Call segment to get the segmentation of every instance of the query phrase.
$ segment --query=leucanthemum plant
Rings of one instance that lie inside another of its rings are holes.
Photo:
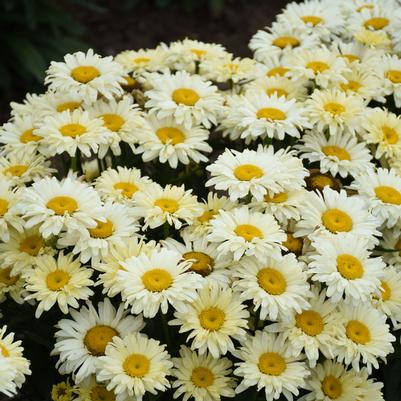
[[[29,94],[19,103],[11,102],[11,118],[0,127],[0,391],[5,397],[33,398],[48,401],[223,401],[227,400],[348,401],[378,401],[398,399],[391,387],[392,367],[400,353],[401,303],[401,63],[401,17],[396,0],[309,1],[288,4],[273,24],[258,31],[248,42],[254,57],[240,58],[220,45],[187,38],[150,49],[128,49],[115,56],[102,57],[92,50],[66,55],[63,61],[52,62],[46,73],[44,93]]]

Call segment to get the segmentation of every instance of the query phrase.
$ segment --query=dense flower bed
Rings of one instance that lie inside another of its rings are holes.
[[[0,130],[0,294],[4,325],[0,332],[0,393],[15,395],[31,373],[24,343],[50,333],[53,367],[62,376],[48,395],[55,401],[114,401],[170,399],[217,401],[221,398],[318,401],[383,401],[382,386],[372,375],[394,350],[395,331],[401,327],[401,106],[401,12],[396,0],[313,1],[287,5],[272,27],[257,32],[249,42],[255,59],[234,57],[221,46],[187,39],[152,49],[120,52],[116,57],[102,57],[91,51],[65,55],[64,62],[52,62],[46,76],[47,93],[27,95],[23,103],[12,103],[11,119]],[[19,332],[20,327],[34,321],[29,330]]]

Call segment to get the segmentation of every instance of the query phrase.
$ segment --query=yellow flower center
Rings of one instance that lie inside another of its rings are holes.
[[[352,54],[343,54],[342,57],[347,59],[350,63],[357,61],[360,61],[361,60],[360,57],[357,56]]]
[[[200,325],[205,329],[211,331],[216,331],[220,329],[223,325],[225,321],[225,312],[221,309],[217,307],[210,307],[210,308],[202,310],[199,315]]]
[[[382,280],[381,283],[381,297],[383,301],[388,301],[391,299],[392,291],[390,287],[386,282]]]
[[[336,399],[340,397],[342,393],[342,384],[340,380],[335,377],[331,375],[327,375],[322,382],[321,388],[324,394],[330,398],[331,399]]]
[[[190,50],[192,51],[191,52],[199,58],[201,58],[207,54],[207,50],[202,49],[198,49],[194,48]]]
[[[37,135],[33,134],[34,128],[33,128],[26,130],[21,134],[19,139],[21,143],[25,143],[24,144],[31,142],[36,142],[42,139],[42,137]]]
[[[59,133],[60,131],[61,135],[74,138],[81,135],[85,134],[87,131],[86,127],[80,124],[70,123],[72,124],[67,124],[59,128]]]
[[[106,222],[96,221],[97,225],[95,228],[89,229],[89,232],[92,238],[107,238],[111,236],[113,234],[114,228],[113,222],[107,219],[106,218]]]
[[[243,181],[249,181],[255,178],[261,178],[264,174],[263,170],[259,167],[255,165],[251,164],[245,164],[239,166],[234,169],[234,175],[238,180]]]
[[[157,129],[156,134],[156,135],[163,144],[167,144],[169,143],[175,145],[181,143],[183,143],[185,139],[185,135],[184,134],[180,129],[172,127],[165,127]]]
[[[322,214],[322,223],[330,232],[334,233],[343,232],[348,232],[352,230],[353,224],[352,218],[346,213],[338,209],[334,208],[333,209],[329,209]]]
[[[399,84],[401,83],[401,70],[390,70],[386,72],[386,76],[390,81],[394,83]]]
[[[99,384],[93,387],[92,387],[90,396],[91,401],[115,401],[116,396],[115,395],[113,391],[111,391],[107,390],[106,386],[104,385]]]
[[[275,39],[272,43],[273,45],[282,49],[283,49],[288,46],[294,48],[292,47],[297,47],[300,45],[300,41],[296,38],[291,36],[283,36]]]
[[[302,21],[306,24],[308,24],[308,23],[314,26],[315,26],[324,21],[323,18],[316,16],[311,15],[309,16],[304,16],[300,17]]]
[[[142,378],[149,372],[150,368],[150,361],[145,355],[141,354],[131,354],[124,360],[123,364],[123,368],[127,375],[138,378]]]
[[[199,94],[195,91],[191,89],[187,88],[180,88],[173,91],[172,96],[173,101],[178,104],[182,104],[188,106],[193,106],[197,103],[200,98]]]
[[[353,80],[349,80],[346,84],[341,84],[341,88],[345,91],[349,91],[358,92],[358,91],[362,86],[363,85],[358,82]]]
[[[269,88],[267,89],[266,90],[266,94],[269,96],[271,96],[275,94],[278,96],[276,97],[283,97],[281,96],[288,97],[289,93],[285,90],[281,88]]]
[[[5,199],[0,198],[0,217],[2,217],[7,213],[9,205],[9,202]]]
[[[261,230],[253,225],[246,224],[242,224],[237,226],[234,231],[236,235],[237,235],[243,238],[247,241],[249,242],[256,238],[264,239],[264,236]]]
[[[163,269],[155,268],[144,273],[142,277],[142,282],[144,286],[148,291],[153,292],[160,292],[165,290],[169,288],[173,282],[173,278],[169,272]]]
[[[43,239],[38,235],[31,235],[22,240],[20,244],[19,250],[28,254],[32,256],[37,256],[44,245]]]
[[[67,110],[72,111],[73,111],[81,107],[82,103],[83,102],[70,101],[72,102],[67,102],[59,104],[56,108],[56,111],[61,113],[62,112]]]
[[[288,195],[284,192],[280,192],[282,193],[278,193],[272,196],[271,196],[268,194],[267,193],[264,197],[264,201],[268,203],[282,203],[288,200]]]
[[[114,336],[118,336],[118,332],[113,328],[109,326],[105,325],[97,325],[88,330],[84,338],[84,343],[89,352],[93,355],[104,355],[105,350],[108,343],[111,342]]]
[[[10,355],[10,354],[7,348],[2,344],[0,344],[0,348],[1,354],[5,357],[9,357]]]
[[[339,115],[345,112],[345,108],[342,104],[334,102],[329,102],[324,105],[324,110],[330,113],[335,116],[338,115]]]
[[[176,200],[167,198],[160,198],[155,201],[154,204],[156,206],[163,210],[164,212],[171,213],[171,214],[176,212],[178,210],[179,206],[178,202]]]
[[[326,186],[332,187],[334,185],[334,181],[329,176],[321,174],[316,174],[311,177],[311,185],[313,189],[317,189],[321,190]]]
[[[192,264],[190,270],[195,272],[199,274],[204,277],[209,275],[213,271],[214,260],[208,255],[202,252],[188,252],[182,255],[185,260],[191,259],[195,260]]]
[[[6,286],[7,287],[14,285],[18,280],[20,277],[20,275],[10,276],[11,270],[12,270],[9,266],[9,268],[0,269],[0,284],[2,284]]]
[[[396,243],[394,247],[395,249],[399,251],[399,255],[401,256],[401,236]]]
[[[212,371],[208,368],[204,367],[198,367],[193,369],[191,377],[191,380],[196,387],[201,388],[206,388],[210,386],[214,383],[214,375]]]
[[[215,216],[216,212],[213,210],[206,210],[199,218],[198,216],[198,221],[202,223],[205,223],[211,220]]]
[[[305,311],[300,314],[296,314],[296,327],[300,328],[303,332],[310,336],[317,336],[323,331],[324,325],[323,319],[319,313],[311,310],[309,311]]]
[[[103,119],[104,126],[111,131],[115,132],[119,131],[125,122],[125,121],[120,115],[116,114],[104,114],[100,117]]]
[[[136,64],[144,64],[149,63],[151,59],[148,57],[137,57],[133,59],[133,62]]]
[[[328,146],[323,146],[322,149],[323,153],[327,156],[334,156],[338,158],[340,160],[351,160],[351,157],[349,153],[346,149],[334,145],[330,145]]]
[[[290,69],[285,67],[280,66],[270,69],[267,73],[266,71],[266,76],[270,77],[277,76],[284,76],[288,71],[289,73]]]
[[[384,28],[389,25],[389,19],[382,17],[374,17],[365,21],[363,25],[364,25],[365,28],[370,29],[368,28],[375,30],[380,30]]]
[[[392,145],[397,143],[399,139],[398,132],[397,134],[396,130],[388,126],[384,126],[382,127],[382,131],[384,138],[384,139],[388,144]]]
[[[123,196],[130,199],[131,197],[132,199],[133,194],[137,192],[139,188],[135,185],[131,183],[127,182],[119,182],[113,185],[113,189],[120,190]]]
[[[272,376],[279,376],[285,371],[286,367],[286,363],[283,357],[279,354],[275,352],[267,352],[262,354],[259,358],[258,365],[259,370],[264,374]]]
[[[375,193],[378,198],[383,202],[389,204],[397,205],[401,205],[401,192],[396,189],[392,187],[388,186],[379,186],[375,188]]]
[[[128,75],[126,76],[124,76],[126,83],[121,84],[122,88],[127,91],[133,90],[137,82],[135,79]]]
[[[308,63],[307,62],[306,68],[311,69],[312,69],[315,74],[324,72],[325,70],[329,69],[329,65],[327,63],[319,61],[312,61]]]
[[[81,83],[85,84],[100,76],[100,72],[96,67],[92,66],[78,66],[71,70],[71,77],[75,80]]]
[[[28,166],[24,165],[15,165],[7,168],[4,171],[5,174],[14,176],[19,177],[20,177],[28,170]]]
[[[52,210],[58,215],[65,215],[63,214],[68,213],[70,214],[74,212],[78,209],[78,204],[76,200],[70,197],[66,196],[58,196],[51,199],[47,202],[46,207]]]
[[[46,283],[48,288],[53,291],[59,291],[64,288],[63,287],[69,283],[70,278],[71,278],[69,273],[63,270],[57,269],[56,270],[48,274],[46,278]]]
[[[256,115],[258,119],[264,118],[264,119],[277,121],[275,120],[285,120],[286,118],[286,113],[279,109],[275,108],[271,108],[267,107],[268,108],[262,108],[257,111]]]
[[[369,328],[363,323],[357,320],[352,320],[347,323],[346,330],[346,336],[355,343],[364,345],[365,344],[369,343],[371,340],[371,334]]]
[[[283,246],[287,248],[289,252],[293,252],[294,254],[299,255],[302,253],[303,245],[303,239],[299,237],[293,237],[295,236],[291,233],[287,233],[287,237],[286,241],[283,242]]]
[[[284,293],[287,287],[287,283],[285,278],[281,272],[275,269],[266,267],[262,269],[258,272],[257,277],[258,285],[264,290],[271,295],[280,295]]]
[[[354,280],[363,276],[363,268],[362,264],[359,259],[354,256],[344,253],[337,256],[337,270],[342,276],[348,280]]]

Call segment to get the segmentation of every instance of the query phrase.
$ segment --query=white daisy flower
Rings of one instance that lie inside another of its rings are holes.
[[[218,257],[217,245],[209,242],[205,237],[200,237],[196,239],[190,239],[184,234],[182,236],[184,243],[175,240],[171,238],[161,241],[162,246],[168,249],[176,252],[182,255],[182,259],[190,261],[191,263],[189,270],[196,273],[205,279],[204,281],[214,281],[224,286],[230,284],[232,271],[231,270],[232,260],[229,256],[223,257]]]
[[[299,388],[304,388],[306,384],[305,380],[309,373],[307,368],[301,357],[294,358],[286,356],[287,352],[288,344],[284,342],[282,337],[263,331],[256,331],[254,337],[248,336],[247,341],[243,343],[237,354],[242,361],[235,364],[238,367],[234,370],[234,374],[241,377],[242,381],[236,389],[236,393],[240,393],[250,387],[255,386],[257,391],[264,389],[266,401],[272,401],[278,399],[282,395],[289,401],[293,401],[293,395],[299,395]]]
[[[112,342],[106,347],[105,356],[99,357],[99,369],[96,376],[99,381],[107,381],[106,389],[110,391],[113,390],[117,395],[116,400],[121,401],[127,398],[137,401],[141,401],[145,393],[148,392],[155,394],[159,391],[164,391],[171,386],[166,376],[170,374],[170,370],[173,365],[167,352],[165,345],[161,345],[159,341],[149,338],[142,334],[138,333],[134,333],[126,336],[122,339],[118,337],[114,337]]]
[[[320,132],[327,129],[330,135],[337,135],[346,130],[352,134],[360,131],[360,125],[362,117],[363,107],[363,100],[361,96],[348,94],[342,91],[335,89],[329,90],[315,90],[310,97],[305,103],[306,114],[316,131]]]
[[[212,220],[212,228],[211,232],[206,238],[211,242],[219,243],[217,249],[222,256],[231,254],[236,262],[243,256],[254,256],[259,260],[263,261],[267,254],[274,256],[280,254],[281,244],[286,239],[286,235],[280,228],[273,216],[256,212],[250,211],[246,205],[227,212],[222,210],[218,216]]]
[[[230,135],[230,139],[245,138],[249,141],[261,137],[276,138],[282,140],[287,135],[294,137],[300,137],[300,130],[311,127],[305,115],[304,109],[299,106],[294,99],[288,99],[284,96],[278,97],[277,93],[274,93],[270,96],[261,91],[247,91],[245,95],[232,97],[228,100],[228,104],[226,110],[226,115],[222,122],[222,128],[225,135]]]
[[[10,113],[13,118],[19,116],[21,117],[25,115],[30,116],[34,116],[37,111],[37,107],[41,99],[45,95],[41,94],[27,93],[25,97],[21,103],[14,102],[10,102],[11,113]]]
[[[224,288],[213,282],[209,282],[198,292],[198,297],[189,304],[187,304],[187,308],[182,310],[177,310],[174,314],[175,319],[169,322],[170,325],[180,326],[179,332],[182,333],[190,332],[186,341],[192,340],[191,349],[197,350],[201,356],[208,351],[214,358],[219,358],[220,355],[224,355],[228,352],[233,352],[235,348],[232,340],[241,340],[245,338],[249,315],[245,305],[240,302],[239,295],[235,293],[229,288]]]
[[[95,190],[91,187],[79,181],[72,176],[68,176],[60,182],[55,177],[43,179],[35,182],[31,187],[23,189],[19,202],[18,207],[24,215],[26,221],[26,229],[40,224],[39,230],[45,239],[53,235],[58,235],[61,231],[66,229],[75,230],[80,230],[84,232],[86,228],[93,228],[97,226],[96,219],[102,219],[101,206],[100,198]]]
[[[384,224],[389,228],[401,223],[401,177],[393,170],[378,168],[376,172],[372,169],[366,171],[355,178],[350,187],[356,191],[367,200],[370,211],[378,220],[380,224]]]
[[[95,188],[100,195],[102,199],[123,203],[130,202],[135,199],[136,195],[152,182],[147,176],[142,176],[140,170],[136,168],[129,168],[121,166],[118,166],[114,169],[108,168],[96,179]]]
[[[27,283],[26,288],[31,294],[24,299],[28,300],[33,299],[39,302],[38,303],[34,317],[39,318],[44,311],[48,311],[57,303],[60,310],[65,314],[69,313],[69,308],[75,308],[79,307],[78,300],[87,300],[94,293],[90,288],[94,283],[90,278],[93,272],[91,268],[82,267],[78,259],[73,260],[73,255],[60,252],[57,258],[49,255],[44,255],[37,259],[35,268],[23,275]]]
[[[146,71],[158,71],[166,69],[166,58],[168,54],[167,50],[162,44],[153,49],[148,49],[130,50],[124,51],[118,54],[114,57],[114,61],[118,63],[123,67],[125,71],[129,72],[142,73]]]
[[[185,191],[184,185],[179,187],[167,184],[164,188],[153,182],[142,191],[136,195],[135,202],[136,205],[135,210],[136,216],[144,218],[144,223],[143,230],[146,230],[147,227],[154,228],[158,227],[166,223],[174,226],[177,230],[182,226],[183,222],[189,224],[196,218],[202,214],[202,209],[195,196],[193,195],[191,190]]]
[[[358,143],[357,139],[351,134],[346,132],[328,136],[328,138],[323,132],[317,131],[311,131],[302,137],[301,144],[297,146],[301,158],[306,159],[311,163],[319,162],[321,172],[325,173],[329,172],[334,178],[337,174],[344,178],[350,175],[355,176],[369,169],[373,168],[373,164],[370,161],[372,157],[369,150],[363,142]]]
[[[213,150],[207,142],[209,135],[209,131],[202,126],[194,126],[187,128],[181,124],[177,124],[173,118],[169,117],[161,119],[154,116],[150,115],[141,126],[137,127],[134,134],[138,147],[133,151],[137,154],[142,154],[143,161],[146,162],[157,159],[162,163],[168,162],[171,168],[177,168],[178,162],[188,165],[192,160],[196,163],[207,162],[208,158],[202,153],[209,153]]]
[[[183,401],[186,401],[192,398],[196,401],[220,401],[222,397],[234,397],[235,393],[233,388],[235,385],[235,379],[230,376],[232,369],[232,362],[227,358],[223,358],[215,359],[209,354],[200,355],[185,346],[181,346],[179,353],[179,358],[172,358],[174,366],[171,375],[176,378],[172,383],[172,387],[176,389],[174,393],[174,399],[183,396]]]
[[[337,192],[326,186],[322,192],[309,193],[307,198],[301,208],[301,219],[297,224],[295,230],[295,236],[305,236],[310,235],[312,239],[318,236],[323,235],[330,239],[334,238],[340,233],[351,233],[364,239],[369,239],[369,247],[379,241],[373,236],[380,236],[380,232],[376,230],[379,224],[375,218],[368,211],[365,201],[361,198],[357,196],[348,197],[344,190]]]
[[[50,90],[56,92],[62,92],[76,94],[91,101],[95,101],[100,94],[108,99],[110,99],[123,93],[119,83],[124,83],[123,74],[124,76],[123,68],[110,57],[102,57],[94,53],[93,49],[89,49],[86,54],[82,52],[78,52],[71,54],[67,54],[64,58],[64,62],[56,62],[52,61],[48,70],[45,80],[45,84],[49,85]]]
[[[396,267],[401,267],[401,225],[396,225],[390,229],[386,228],[383,229],[383,237],[381,242],[379,246],[385,250],[382,254],[383,259],[390,265],[394,265]]]
[[[173,75],[169,73],[161,74],[152,78],[152,89],[145,92],[145,96],[149,99],[144,106],[150,109],[150,113],[155,115],[159,119],[167,117],[174,117],[177,123],[183,125],[187,128],[191,128],[194,125],[202,124],[207,128],[217,124],[217,119],[222,110],[223,97],[217,92],[217,88],[208,81],[204,81],[200,76],[194,75],[192,76],[184,71],[178,71]]]
[[[145,317],[153,318],[160,309],[163,314],[167,313],[169,304],[176,309],[181,309],[182,303],[193,301],[197,296],[196,290],[202,286],[203,282],[202,277],[188,270],[191,268],[191,263],[187,261],[181,261],[181,254],[164,248],[151,250],[148,255],[143,253],[124,262],[120,262],[124,269],[118,272],[118,284],[121,290],[122,297],[125,302],[125,307],[130,307],[133,314],[143,313]]]
[[[306,280],[307,276],[302,269],[302,264],[298,262],[294,254],[289,254],[275,258],[265,256],[262,262],[252,258],[244,258],[239,262],[239,266],[233,271],[233,278],[238,279],[233,282],[234,289],[239,295],[240,299],[244,301],[251,300],[254,306],[254,312],[258,311],[259,315],[262,320],[277,320],[277,318],[282,318],[295,312],[299,313],[310,306],[307,298],[311,295],[308,282]]]
[[[122,303],[117,310],[113,306],[108,298],[104,298],[104,302],[100,302],[96,309],[91,302],[81,307],[79,311],[75,310],[70,311],[71,319],[63,319],[58,322],[56,326],[58,330],[55,333],[55,343],[51,354],[58,356],[57,368],[61,374],[66,375],[72,374],[74,381],[78,384],[97,371],[99,357],[105,354],[106,347],[112,340],[115,335],[122,338],[131,333],[139,331],[145,326],[141,316],[135,316],[128,315],[125,311]]]
[[[312,276],[312,280],[324,283],[327,287],[327,295],[333,303],[338,303],[345,296],[346,302],[350,302],[355,305],[365,302],[370,299],[372,293],[378,290],[380,286],[380,280],[384,273],[385,264],[380,257],[372,258],[369,250],[369,240],[362,237],[347,233],[343,233],[334,237],[329,240],[325,237],[317,238],[313,245],[317,251],[309,256],[311,261],[308,266],[308,271]]]
[[[19,274],[12,274],[12,271],[11,267],[2,267],[0,270],[0,302],[2,302],[5,296],[9,296],[12,299],[17,303],[20,304],[24,303],[25,298],[28,294],[25,288],[25,279]]]
[[[401,59],[396,55],[391,55],[385,54],[378,65],[379,69],[379,73],[383,81],[382,85],[384,85],[384,91],[386,95],[393,95],[395,104],[397,108],[401,107]]]
[[[116,401],[116,394],[111,390],[107,390],[106,383],[100,383],[96,381],[95,375],[91,375],[78,384],[80,385],[76,384],[73,389],[74,397],[75,395],[74,401],[92,401],[97,400],[112,401]],[[128,397],[124,398],[121,398],[121,401],[128,401],[131,399]],[[59,401],[64,401],[63,399]]]
[[[395,337],[390,333],[388,324],[386,324],[386,315],[379,311],[372,308],[370,304],[364,304],[362,303],[357,306],[343,304],[340,311],[342,316],[338,320],[342,331],[336,340],[337,344],[333,349],[338,361],[347,365],[351,365],[356,371],[360,371],[360,364],[365,364],[370,374],[373,366],[376,370],[379,365],[379,360],[385,360],[386,355],[395,351],[391,343],[395,341]]]
[[[123,239],[134,236],[139,229],[136,218],[132,210],[128,206],[116,203],[108,202],[102,208],[102,217],[104,221],[96,220],[97,225],[93,228],[89,228],[85,231],[81,230],[69,230],[64,234],[62,234],[57,242],[58,247],[63,248],[73,246],[72,253],[79,256],[82,263],[87,263],[90,259],[93,264],[108,255],[111,245],[123,245]]]
[[[381,51],[382,50],[386,51],[386,52],[390,51],[393,46],[392,40],[386,32],[382,30],[374,31],[363,27],[354,33],[354,40],[366,47],[370,47],[372,49]]]
[[[82,110],[85,104],[85,98],[79,95],[71,93],[55,92],[48,92],[41,96],[39,101],[37,103],[37,111],[36,115],[40,116],[40,118],[44,118],[51,115],[56,115],[65,111],[69,111],[72,112],[77,109]]]
[[[369,378],[369,373],[366,369],[362,369],[359,375],[362,379],[358,387],[360,394],[360,398],[357,400],[364,401],[385,401],[382,390],[384,386],[382,382],[375,382],[375,378]]]
[[[262,64],[261,63],[257,64],[258,75],[261,77],[263,76],[270,77],[285,77],[289,78],[290,74],[291,68],[289,64],[289,57],[285,54],[281,57],[272,57],[267,60]]]
[[[0,357],[0,393],[4,394],[5,396],[12,397],[18,392],[16,382],[15,384],[14,379],[16,372],[15,368],[13,368],[12,363],[7,359],[1,356]]]
[[[43,138],[40,143],[39,151],[49,157],[66,152],[73,158],[78,150],[88,157],[90,157],[92,152],[97,153],[103,146],[107,146],[111,137],[110,132],[105,128],[101,119],[97,118],[90,118],[88,112],[79,109],[72,111],[65,111],[56,115],[52,115],[44,118],[43,123],[39,124],[38,128],[35,132]]]

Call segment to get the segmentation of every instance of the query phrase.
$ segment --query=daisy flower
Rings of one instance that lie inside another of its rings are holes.
[[[391,55],[385,54],[382,58],[381,62],[378,64],[379,68],[379,73],[383,80],[384,89],[385,95],[393,95],[394,101],[397,108],[401,107],[401,59],[395,55]]]
[[[11,113],[10,113],[13,118],[18,116],[22,117],[24,115],[30,116],[34,116],[37,111],[37,107],[41,99],[45,95],[41,94],[27,93],[21,103],[14,102],[10,102]]]
[[[223,98],[217,91],[217,87],[213,86],[209,81],[204,81],[200,76],[194,75],[192,76],[184,71],[179,71],[172,75],[171,73],[160,74],[152,78],[152,89],[145,92],[145,96],[149,99],[144,106],[150,109],[150,114],[154,114],[156,118],[161,119],[167,117],[173,117],[178,124],[182,124],[186,128],[190,128],[195,125],[203,124],[207,129],[216,124],[218,116],[222,111]]]
[[[181,254],[183,259],[191,262],[189,270],[196,273],[208,281],[215,281],[222,285],[229,285],[231,281],[231,269],[232,261],[230,257],[218,257],[217,245],[209,242],[205,237],[200,237],[196,239],[189,239],[186,235],[182,235],[184,243],[179,242],[171,238],[161,241],[163,247]]]
[[[130,202],[135,199],[136,194],[144,190],[152,181],[146,176],[142,176],[140,170],[136,168],[129,168],[122,166],[118,166],[114,169],[109,168],[103,172],[95,181],[95,189],[100,195],[102,199],[123,203]]]
[[[182,302],[192,302],[197,296],[196,290],[202,286],[203,281],[200,275],[190,272],[191,264],[188,260],[181,261],[181,255],[177,252],[162,248],[150,251],[148,255],[142,253],[137,256],[120,263],[124,269],[118,272],[118,284],[121,290],[122,297],[125,302],[125,307],[130,307],[133,314],[143,313],[145,317],[153,318],[160,309],[162,314],[167,314],[169,304],[176,309],[180,309]]]
[[[372,258],[369,249],[369,240],[347,233],[343,233],[336,236],[329,241],[325,237],[317,238],[313,245],[316,249],[316,253],[310,255],[310,262],[308,266],[308,273],[312,274],[312,280],[324,283],[327,287],[327,295],[333,303],[338,303],[345,295],[345,300],[355,305],[365,302],[370,299],[372,293],[376,291],[380,286],[380,280],[384,273],[384,269],[385,265],[381,258]]]
[[[330,135],[337,135],[344,131],[354,134],[360,130],[360,126],[363,109],[363,100],[361,96],[348,94],[342,91],[335,89],[329,90],[315,90],[310,97],[305,103],[306,114],[316,131],[323,131],[327,129]]]
[[[148,49],[130,50],[124,51],[118,54],[114,57],[114,61],[120,64],[126,72],[142,73],[146,71],[159,71],[167,68],[166,57],[168,54],[167,50],[164,46],[160,45],[153,49]]]
[[[35,132],[42,137],[39,151],[49,157],[66,152],[73,158],[79,149],[85,156],[90,157],[91,152],[96,153],[104,146],[109,143],[111,136],[110,132],[105,128],[101,119],[97,118],[91,118],[87,112],[78,109],[71,112],[67,110],[56,115],[52,115],[44,118],[43,123],[39,125]]]
[[[169,322],[170,325],[180,326],[179,332],[182,333],[190,332],[186,341],[192,340],[191,349],[198,351],[200,355],[204,355],[208,351],[215,359],[229,352],[233,352],[235,348],[232,340],[240,340],[245,338],[249,315],[245,305],[240,302],[239,295],[235,293],[229,288],[224,288],[214,282],[208,282],[198,293],[197,298],[187,305],[186,309],[178,310],[174,313],[175,319]]]
[[[59,308],[64,314],[68,313],[70,307],[75,308],[79,307],[78,300],[87,300],[94,293],[90,288],[94,283],[90,278],[93,272],[91,268],[82,267],[78,259],[73,260],[73,254],[65,254],[61,251],[57,258],[49,255],[44,255],[37,259],[35,267],[24,275],[27,284],[26,289],[32,293],[25,298],[27,300],[33,299],[39,302],[34,317],[39,318],[44,311],[48,311],[57,303]]]
[[[334,40],[330,50],[335,53],[338,57],[342,57],[350,67],[352,71],[356,71],[360,68],[369,70],[370,69],[374,70],[377,65],[380,61],[381,56],[382,52],[376,50],[365,46],[355,41],[347,42],[349,41]],[[344,5],[348,4],[348,2],[343,2]],[[351,4],[355,4],[354,0]]]
[[[382,390],[384,386],[383,383],[374,381],[374,378],[369,378],[369,374],[366,369],[362,369],[359,375],[362,379],[358,387],[360,394],[360,398],[356,399],[359,401],[385,401]]]
[[[16,303],[21,304],[23,303],[25,298],[28,294],[24,287],[25,287],[25,281],[23,277],[19,274],[15,274],[11,275],[12,271],[11,267],[2,267],[0,270],[0,302],[5,298],[3,297],[8,296],[16,302]]]
[[[395,341],[395,337],[390,333],[388,324],[386,324],[386,315],[379,311],[371,308],[370,304],[364,304],[362,303],[357,306],[343,304],[340,311],[342,317],[338,320],[341,330],[336,340],[337,343],[333,350],[336,355],[338,362],[350,365],[358,372],[360,368],[361,363],[365,364],[370,374],[373,366],[376,370],[379,365],[379,360],[385,360],[386,356],[394,351],[394,349],[391,343]]]
[[[55,333],[55,343],[51,354],[59,357],[58,361],[56,366],[61,374],[65,375],[72,374],[75,383],[79,384],[86,378],[97,371],[99,357],[105,354],[106,347],[112,340],[114,336],[124,337],[129,334],[140,331],[144,327],[144,323],[141,316],[135,316],[128,315],[125,311],[122,303],[117,310],[113,306],[108,298],[104,298],[104,302],[100,302],[96,309],[90,301],[78,311],[74,310],[70,311],[71,319],[63,319],[58,322],[56,326],[58,330]]]
[[[300,137],[300,130],[311,127],[305,115],[305,111],[296,103],[295,99],[288,99],[283,96],[279,97],[276,92],[269,96],[261,91],[247,91],[244,95],[231,97],[228,101],[225,118],[223,119],[221,127],[225,135],[230,135],[230,139],[245,138],[249,141],[261,137],[276,138],[282,140],[287,135],[294,137]]]
[[[9,360],[1,356],[0,357],[0,393],[4,394],[5,396],[12,397],[18,392],[17,387],[14,382],[14,378],[16,373],[15,369],[13,369],[12,365]]]
[[[275,320],[295,312],[299,313],[310,306],[307,299],[311,294],[309,289],[309,285],[306,280],[307,276],[302,269],[302,264],[298,262],[294,254],[289,254],[275,258],[265,256],[262,262],[251,258],[244,258],[239,262],[239,266],[233,271],[233,276],[234,280],[233,285],[234,291],[238,293],[241,300],[246,301],[251,300],[254,306],[254,312],[258,311],[259,315],[262,320]]]
[[[136,216],[144,218],[143,230],[147,230],[147,227],[154,228],[158,227],[166,223],[173,226],[178,230],[182,226],[183,222],[189,224],[196,218],[202,214],[202,209],[195,196],[193,195],[191,190],[186,191],[183,185],[179,187],[167,184],[164,188],[153,182],[142,191],[136,195],[135,202],[136,205],[135,210]]]
[[[238,356],[241,361],[236,363],[236,368],[233,373],[243,379],[236,389],[237,394],[255,385],[257,391],[264,389],[266,401],[272,401],[279,398],[282,394],[288,401],[293,401],[293,395],[299,395],[299,388],[304,388],[306,384],[305,380],[309,373],[307,368],[301,357],[287,357],[288,344],[284,342],[282,337],[263,331],[256,331],[254,337],[248,336],[247,341],[243,343],[238,352]]]
[[[261,63],[257,64],[258,75],[261,77],[263,76],[270,77],[289,77],[290,75],[291,68],[289,64],[289,57],[285,54],[281,57],[272,57],[267,60],[262,64]]]
[[[237,261],[244,255],[250,256],[254,256],[259,260],[264,260],[266,254],[274,255],[278,255],[282,247],[281,243],[286,239],[285,233],[280,228],[273,216],[256,212],[250,211],[247,206],[242,206],[227,212],[222,210],[218,216],[212,220],[212,228],[211,232],[207,237],[208,241],[219,244],[217,248],[221,256],[230,255]]]
[[[383,156],[390,157],[401,157],[401,119],[396,114],[392,113],[385,109],[377,108],[366,108],[364,115],[365,117],[362,123],[363,130],[362,135],[363,139],[368,143],[376,145],[375,157],[379,159]]]
[[[296,226],[295,236],[304,236],[311,235],[311,239],[323,235],[330,239],[334,238],[340,233],[351,233],[355,235],[369,240],[369,246],[379,241],[373,236],[380,236],[380,234],[376,229],[379,225],[376,219],[368,211],[365,201],[361,198],[357,196],[348,197],[344,190],[338,192],[326,186],[321,192],[309,193],[305,203],[301,205],[301,219]]]
[[[41,119],[51,115],[56,115],[65,111],[69,111],[72,112],[77,109],[82,110],[85,105],[85,99],[76,94],[69,93],[48,92],[41,96],[37,104],[37,111],[36,113]]]
[[[373,167],[371,161],[372,157],[368,149],[364,143],[358,143],[357,139],[352,134],[345,132],[327,137],[324,132],[316,131],[311,131],[302,137],[301,143],[298,147],[301,158],[306,159],[311,163],[319,162],[321,173],[330,172],[331,175],[336,176],[337,174],[344,178],[350,175],[355,176]]]
[[[176,378],[172,383],[172,387],[176,389],[174,393],[174,398],[178,398],[182,395],[184,401],[192,398],[196,401],[220,401],[222,397],[234,397],[235,393],[233,388],[235,385],[235,379],[229,375],[232,373],[232,362],[227,358],[223,358],[215,359],[209,354],[200,355],[185,346],[181,346],[179,353],[179,358],[172,358],[174,366],[170,374]]]
[[[88,228],[95,228],[97,224],[96,219],[102,219],[102,212],[100,199],[97,193],[93,188],[71,176],[68,176],[60,182],[54,177],[48,177],[35,182],[32,186],[23,190],[21,196],[18,207],[24,215],[26,222],[26,229],[40,224],[39,231],[46,239],[52,235],[57,235],[64,229],[79,230],[83,232]]]
[[[384,228],[383,231],[383,238],[379,246],[385,250],[389,250],[392,252],[383,252],[382,255],[383,259],[390,265],[399,266],[401,267],[401,225],[400,225],[390,228],[392,229]]]
[[[70,384],[68,378],[66,381],[62,381],[58,383],[53,385],[51,391],[51,397],[52,401],[69,401],[72,399],[73,395],[73,386]]]
[[[82,52],[78,52],[71,54],[67,54],[64,58],[64,62],[56,62],[52,61],[48,70],[45,80],[45,84],[49,85],[50,90],[56,92],[62,92],[76,94],[93,102],[101,95],[108,99],[122,94],[122,89],[119,84],[124,83],[123,73],[123,68],[110,57],[102,57],[94,53],[93,49],[89,49],[86,54]]]
[[[384,51],[389,52],[393,45],[392,41],[388,34],[384,30],[373,31],[369,29],[363,27],[354,33],[354,40],[366,47],[369,47],[375,50],[380,51]]]
[[[177,168],[178,162],[188,165],[192,160],[196,163],[207,162],[208,158],[202,153],[209,153],[213,150],[207,142],[209,135],[209,131],[202,126],[194,126],[188,128],[181,124],[177,124],[172,116],[160,119],[151,114],[142,125],[137,127],[134,134],[137,145],[138,145],[134,151],[137,154],[142,154],[143,161],[146,162],[157,159],[162,163],[168,162],[171,168]]]
[[[107,390],[106,383],[101,383],[97,381],[95,375],[91,375],[78,384],[80,385],[76,384],[73,389],[74,397],[75,395],[74,401],[92,401],[97,400],[112,401],[116,401],[116,394],[111,390]],[[124,398],[120,397],[121,401],[128,401],[131,399],[128,397]]]
[[[401,223],[401,177],[393,170],[378,168],[376,172],[371,168],[355,178],[350,187],[356,191],[367,200],[369,209],[373,215],[377,218],[380,224],[384,224],[389,228]]]

